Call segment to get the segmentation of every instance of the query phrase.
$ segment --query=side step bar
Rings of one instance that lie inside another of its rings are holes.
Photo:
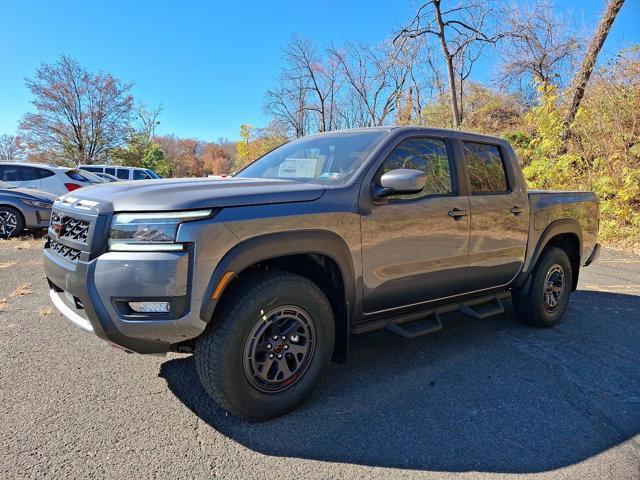
[[[461,304],[458,310],[462,313],[473,318],[481,320],[493,316],[504,313],[505,309],[497,295],[485,303],[465,303]]]
[[[392,333],[405,338],[410,339],[440,330],[443,328],[438,312],[434,310],[428,316],[420,315],[420,318],[413,320],[406,320],[403,322],[398,322],[394,323],[391,321],[385,325],[384,329]]]
[[[503,313],[505,309],[501,301],[511,296],[510,292],[504,291],[499,293],[452,303],[446,304],[426,310],[418,311],[412,313],[393,316],[385,319],[376,320],[352,327],[351,334],[358,334],[380,329],[384,329],[389,332],[405,338],[410,339],[440,330],[443,328],[440,316],[445,313],[457,311],[472,318],[480,320]]]

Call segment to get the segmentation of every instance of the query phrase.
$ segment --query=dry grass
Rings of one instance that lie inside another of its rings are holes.
[[[39,313],[38,311],[40,317],[45,317],[49,316],[53,314],[54,310],[52,307],[43,307],[39,309]]]
[[[15,262],[0,262],[0,269],[9,268],[14,266],[17,265],[17,262],[13,261]]]
[[[0,312],[3,311],[7,310],[8,304],[6,299],[4,298],[0,298]]]
[[[31,286],[30,283],[23,283],[18,287],[10,294],[10,298],[14,298],[33,294],[33,292],[29,287]]]
[[[26,250],[42,246],[45,240],[43,236],[24,235],[26,236],[13,237],[9,240],[14,250]]]

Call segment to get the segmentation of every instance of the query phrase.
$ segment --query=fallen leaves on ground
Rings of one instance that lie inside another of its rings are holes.
[[[30,288],[30,283],[23,283],[18,287],[10,294],[10,298],[14,298],[28,295],[33,294],[33,292]]]

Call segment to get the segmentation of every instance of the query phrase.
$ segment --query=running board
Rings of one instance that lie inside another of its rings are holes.
[[[449,303],[410,313],[384,317],[379,316],[375,319],[352,326],[351,334],[360,334],[376,330],[383,329],[404,338],[413,338],[443,329],[440,315],[456,311],[479,320],[506,312],[502,300],[509,298],[511,294],[507,291],[502,291],[498,293]]]
[[[385,325],[384,329],[389,332],[404,338],[411,339],[437,331],[442,329],[442,325],[438,311],[433,311],[425,317],[423,313],[418,319],[399,319],[395,321],[391,321]]]
[[[504,313],[505,309],[498,296],[496,296],[486,302],[482,303],[464,303],[460,305],[459,310],[462,313],[475,319],[482,320],[492,316],[498,315]]]

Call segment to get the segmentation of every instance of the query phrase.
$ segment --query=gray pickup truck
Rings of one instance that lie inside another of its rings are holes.
[[[510,297],[519,319],[542,328],[558,323],[577,284],[580,270],[597,257],[598,205],[593,193],[528,191],[514,151],[503,139],[464,132],[414,127],[391,127],[340,131],[301,138],[274,149],[230,179],[173,179],[97,185],[64,195],[54,205],[43,258],[53,304],[76,325],[125,350],[151,355],[171,351],[194,353],[197,373],[206,391],[226,410],[245,419],[264,419],[287,413],[310,395],[331,359],[345,361],[350,335],[383,329],[408,339],[441,329],[441,315],[454,311],[479,319],[504,312],[504,301]]]

